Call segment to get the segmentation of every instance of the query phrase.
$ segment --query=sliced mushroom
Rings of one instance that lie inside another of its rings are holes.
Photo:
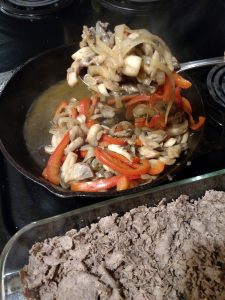
[[[71,67],[67,69],[67,79],[68,85],[72,87],[73,86],[77,84],[78,80],[78,74],[80,70],[81,65],[80,64],[79,62],[75,61],[74,61],[71,66]]]
[[[184,134],[183,135],[181,139],[181,142],[179,143],[183,144],[187,143],[189,136],[189,132],[187,132]]]
[[[52,137],[51,141],[51,145],[45,146],[45,151],[50,154],[52,154],[58,145],[61,141],[66,131],[66,128],[61,128],[63,129],[60,129],[53,134]]]
[[[135,86],[131,84],[121,84],[120,86],[120,90],[123,91],[124,91],[129,94],[135,93],[140,91],[139,90],[136,86]]]
[[[67,155],[71,152],[77,149],[84,144],[84,139],[82,137],[78,137],[67,146],[64,151],[64,154]]]
[[[58,123],[57,121],[59,127],[62,127],[60,128],[64,127],[68,128],[68,129],[77,124],[76,118],[75,120],[74,118],[67,116],[69,117],[61,117],[61,115],[58,119]]]
[[[76,119],[80,124],[85,123],[86,119],[86,116],[82,114],[83,115],[79,115]]]
[[[153,138],[150,136],[146,136],[142,134],[139,137],[139,138],[144,146],[148,146],[146,147],[153,149],[160,148],[160,144],[157,142],[151,139]]]
[[[85,123],[81,123],[80,126],[80,127],[84,133],[86,136],[87,134],[89,130],[89,129]]]
[[[134,127],[130,122],[126,121],[122,121],[112,127],[109,132],[112,135],[118,137],[130,137],[132,136],[134,131]]]
[[[64,182],[64,179],[69,169],[76,163],[78,155],[73,152],[70,152],[66,157],[66,158],[61,167],[61,176]]]
[[[152,131],[148,131],[147,134],[151,139],[152,140],[159,143],[163,142],[163,140],[164,140],[166,136],[166,132],[162,130],[156,130]]]
[[[99,124],[95,124],[92,126],[91,127],[88,132],[87,138],[87,142],[91,145],[96,147],[98,144],[98,142],[104,132],[104,131],[101,125]]]
[[[86,162],[91,158],[95,157],[95,151],[94,147],[89,147],[87,151],[87,155],[86,153],[84,160],[83,158],[83,162]]]
[[[96,78],[95,78],[89,74],[85,74],[83,78],[84,83],[91,87],[93,90],[94,88],[97,84],[97,82]]]
[[[106,105],[104,105],[101,107],[100,108],[101,113],[104,118],[114,118],[115,114],[115,109],[113,107]]]
[[[131,161],[132,158],[130,153],[127,151],[122,147],[118,145],[112,144],[110,145],[108,145],[108,149],[111,151],[115,152],[122,155],[127,158],[127,159]]]
[[[75,163],[68,169],[64,177],[64,182],[67,184],[73,181],[79,181],[87,179],[93,178],[94,175],[91,169],[87,164],[83,163]]]
[[[150,148],[146,146],[142,146],[144,147],[140,147],[139,151],[140,155],[146,158],[158,158],[160,156],[160,152]]]
[[[83,132],[79,126],[73,126],[70,131],[70,139],[72,142],[75,138],[79,137],[83,137],[84,133],[83,135]]]
[[[181,146],[179,145],[173,145],[175,146],[168,147],[166,150],[168,157],[173,159],[174,158],[179,158],[179,157],[181,153]]]
[[[107,97],[109,96],[109,94],[104,84],[102,83],[98,85],[98,89],[99,93]]]
[[[176,144],[177,140],[176,138],[170,138],[164,143],[164,147],[170,147]]]
[[[90,166],[91,164],[91,168],[95,171],[100,171],[98,170],[102,169],[102,163],[100,163],[98,159],[94,158],[91,163]]]
[[[180,124],[176,124],[172,125],[169,127],[168,126],[167,133],[171,136],[175,136],[183,134],[186,132],[187,132],[188,128],[188,121],[186,120],[184,120],[184,122]]]
[[[88,66],[93,58],[95,57],[95,53],[90,49],[91,48],[87,46],[85,47],[84,47],[75,52],[72,56],[72,59],[76,61],[81,61],[83,67],[84,66]]]
[[[162,162],[166,165],[174,165],[176,161],[176,159],[173,159],[167,156],[161,156],[160,155],[159,160]]]

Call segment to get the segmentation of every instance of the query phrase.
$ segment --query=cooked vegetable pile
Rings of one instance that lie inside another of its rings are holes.
[[[121,92],[132,93],[140,92],[141,93],[151,93],[155,91],[158,85],[164,84],[167,76],[173,86],[171,74],[178,65],[176,58],[172,56],[171,52],[163,40],[144,29],[132,30],[124,24],[116,26],[113,33],[107,29],[108,23],[97,22],[96,26],[89,28],[86,26],[83,27],[82,41],[80,43],[80,49],[72,55],[74,61],[68,71],[67,77],[69,86],[73,86],[77,83],[79,74],[82,69],[86,69],[86,73],[84,80],[91,90],[109,96],[109,92],[113,92],[115,95]]]
[[[182,96],[182,89],[187,89],[191,87],[191,83],[173,70],[176,61],[163,41],[145,30],[131,30],[125,25],[115,26],[115,34],[106,31],[107,26],[99,21],[94,28],[87,29],[84,25],[81,47],[73,56],[74,62],[68,72],[68,81],[70,85],[76,84],[77,77],[82,67],[87,67],[86,78],[91,78],[90,90],[95,91],[90,98],[76,99],[61,102],[55,113],[50,131],[52,135],[51,145],[45,147],[45,151],[51,155],[43,172],[43,176],[52,183],[76,191],[90,192],[105,191],[113,188],[119,191],[124,190],[148,183],[156,179],[164,170],[167,166],[175,164],[181,153],[187,150],[190,130],[197,130],[204,124],[205,118],[201,115],[196,123],[192,116],[192,108],[189,100]],[[128,82],[129,77],[138,81],[129,84],[129,88],[124,88],[124,82]]]

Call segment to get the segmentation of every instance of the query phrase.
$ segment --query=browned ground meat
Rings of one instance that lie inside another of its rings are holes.
[[[73,229],[61,237],[55,237],[34,245],[30,251],[29,264],[21,271],[24,293],[32,299],[74,299],[91,299],[149,299],[153,300],[168,299],[225,299],[225,192],[207,191],[204,197],[196,201],[189,201],[188,196],[181,195],[177,200],[166,205],[162,201],[158,207],[148,208],[143,206],[133,209],[121,217],[115,214],[101,219],[97,224],[84,228],[79,231]]]

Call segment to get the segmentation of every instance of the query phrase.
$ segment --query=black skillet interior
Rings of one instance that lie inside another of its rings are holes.
[[[192,135],[189,142],[189,148],[186,154],[180,157],[177,164],[167,168],[163,175],[159,176],[154,182],[121,192],[113,191],[105,193],[93,193],[77,192],[75,193],[57,186],[52,185],[41,177],[42,169],[46,162],[47,158],[43,150],[43,144],[50,140],[48,129],[50,125],[50,119],[41,115],[36,118],[33,123],[35,130],[30,130],[27,134],[31,136],[38,150],[35,154],[27,145],[24,134],[24,127],[27,116],[35,100],[47,89],[60,81],[65,79],[66,75],[66,69],[71,65],[71,55],[76,49],[76,45],[71,45],[48,52],[29,61],[19,69],[9,81],[4,89],[0,98],[0,146],[3,153],[8,160],[17,170],[30,179],[46,188],[56,195],[64,198],[79,197],[97,198],[102,199],[126,195],[149,189],[153,186],[160,184],[168,180],[168,177],[172,177],[182,168],[186,166],[187,161],[191,160],[193,154],[200,142],[203,133],[203,129]],[[204,115],[204,106],[200,95],[196,86],[193,83],[193,87],[186,92],[187,96],[192,104],[194,112],[194,116]],[[52,109],[51,100],[49,103],[45,103],[43,111],[47,111]]]

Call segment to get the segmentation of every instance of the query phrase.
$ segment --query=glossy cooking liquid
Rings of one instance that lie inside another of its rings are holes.
[[[68,101],[73,97],[79,99],[90,95],[90,93],[85,85],[80,82],[73,88],[69,87],[66,80],[63,80],[52,86],[42,93],[33,103],[27,115],[24,127],[24,136],[28,150],[32,158],[39,167],[43,169],[48,159],[49,155],[45,153],[44,148],[47,145],[51,144],[51,139],[52,135],[48,133],[49,131],[54,114],[57,107],[62,100],[66,100]]]

